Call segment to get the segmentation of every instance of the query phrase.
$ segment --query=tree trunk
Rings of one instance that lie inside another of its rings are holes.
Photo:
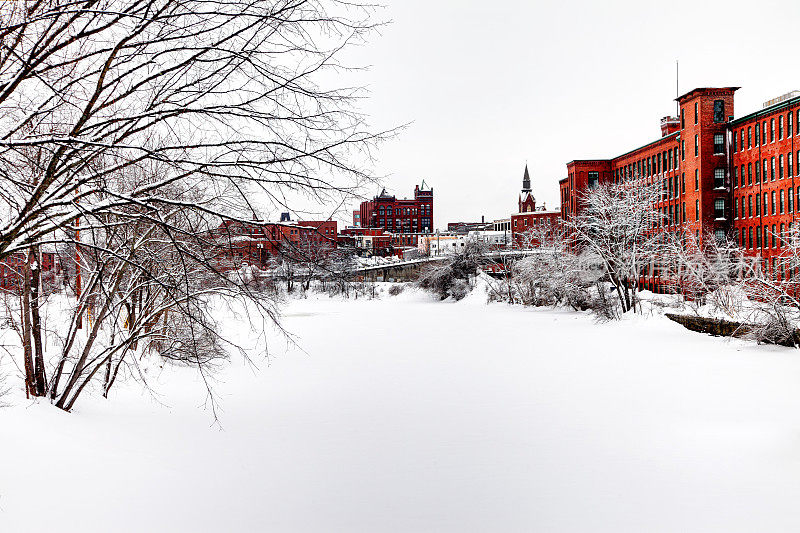
[[[44,396],[46,393],[46,382],[40,311],[41,266],[41,258],[37,247],[33,247],[29,254],[29,267],[31,271],[30,292],[31,324],[31,330],[34,347],[34,360],[35,396]]]
[[[30,312],[31,304],[31,281],[30,254],[24,262],[22,274],[23,278],[22,295],[22,318],[22,339],[25,374],[26,396],[36,395],[33,359],[31,341],[31,316]]]

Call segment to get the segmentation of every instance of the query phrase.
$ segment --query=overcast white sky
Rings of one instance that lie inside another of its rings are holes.
[[[800,70],[796,54],[800,31],[800,4],[797,0],[725,1],[573,1],[545,2],[514,0],[386,0],[385,17],[393,22],[366,47],[354,54],[358,62],[372,66],[362,77],[372,93],[365,107],[375,128],[413,122],[409,130],[380,149],[378,171],[387,175],[386,188],[399,196],[409,196],[423,177],[435,190],[435,226],[443,228],[448,221],[505,218],[516,209],[524,165],[528,162],[535,197],[549,207],[558,206],[558,180],[565,176],[565,164],[572,159],[615,156],[660,137],[659,119],[675,112],[675,60],[680,59],[680,93],[702,86],[742,86],[736,97],[736,117],[760,108],[763,101],[800,87]]]

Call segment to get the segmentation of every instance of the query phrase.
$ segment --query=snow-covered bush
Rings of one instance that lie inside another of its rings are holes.
[[[472,289],[472,282],[477,274],[479,266],[484,256],[484,249],[479,243],[468,243],[464,250],[458,254],[428,266],[419,276],[417,283],[420,287],[435,293],[443,300],[449,297],[459,300],[465,297]]]
[[[388,293],[392,296],[396,296],[402,293],[404,289],[404,286],[400,285],[393,285],[393,286],[389,288]]]

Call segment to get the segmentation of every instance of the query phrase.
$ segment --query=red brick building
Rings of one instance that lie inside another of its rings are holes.
[[[599,183],[617,182],[638,176],[650,183],[662,182],[663,194],[657,206],[665,217],[661,231],[693,232],[700,242],[709,234],[717,238],[730,237],[749,253],[762,258],[763,269],[780,280],[791,274],[783,271],[780,257],[784,250],[782,237],[795,221],[800,204],[800,91],[795,91],[766,102],[761,110],[736,118],[734,114],[734,94],[738,87],[697,88],[677,98],[680,116],[662,118],[662,137],[630,152],[605,160],[574,160],[567,164],[567,177],[559,182],[562,205],[561,217],[567,219],[582,211],[580,200],[584,192]]]
[[[359,255],[372,256],[370,255],[387,256],[393,254],[396,246],[395,239],[395,235],[391,234],[380,228],[349,227],[343,229],[339,235],[338,240],[340,245],[353,247]]]
[[[433,232],[433,188],[425,189],[425,181],[422,185],[415,186],[414,199],[399,199],[383,190],[381,194],[370,200],[361,203],[359,214],[361,227],[368,228],[380,228],[390,233],[399,235],[398,240],[403,242],[405,246],[417,246],[418,234],[424,234]]]
[[[285,258],[302,259],[313,259],[315,255],[325,254],[336,248],[338,232],[337,222],[332,220],[324,221],[307,221],[293,222],[284,217],[284,222],[276,223],[256,221],[245,223],[237,221],[225,221],[211,233],[217,244],[216,254],[222,270],[237,269],[244,263],[266,269],[277,259]]]
[[[554,229],[559,226],[561,213],[557,210],[552,210],[548,211],[544,205],[537,209],[536,200],[532,193],[530,176],[528,168],[526,164],[523,176],[523,183],[518,202],[519,212],[510,216],[510,224],[512,235],[512,243],[517,247],[536,243],[526,243],[527,238],[525,234],[530,231],[542,227],[550,229]]]
[[[13,254],[0,262],[0,289],[5,290],[15,289],[22,286],[22,276],[24,264],[27,256],[25,253],[19,252]],[[41,277],[42,283],[52,282],[54,278],[61,270],[61,266],[56,260],[56,255],[51,252],[40,252],[41,262]]]

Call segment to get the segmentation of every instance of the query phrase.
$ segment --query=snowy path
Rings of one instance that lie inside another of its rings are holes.
[[[197,381],[188,370],[170,370],[181,384],[161,398],[170,408],[137,399],[137,389],[120,390],[111,402],[89,399],[74,416],[20,400],[0,414],[0,531],[251,532],[313,532],[710,531],[798,531],[800,522],[800,352],[727,341],[690,333],[663,319],[597,325],[584,315],[470,303],[434,303],[406,293],[380,301],[305,300],[293,302],[286,311],[285,324],[298,335],[307,355],[292,349],[255,374],[237,364],[223,374],[223,431],[209,427],[209,414],[198,408]],[[40,458],[26,474],[24,460]]]

